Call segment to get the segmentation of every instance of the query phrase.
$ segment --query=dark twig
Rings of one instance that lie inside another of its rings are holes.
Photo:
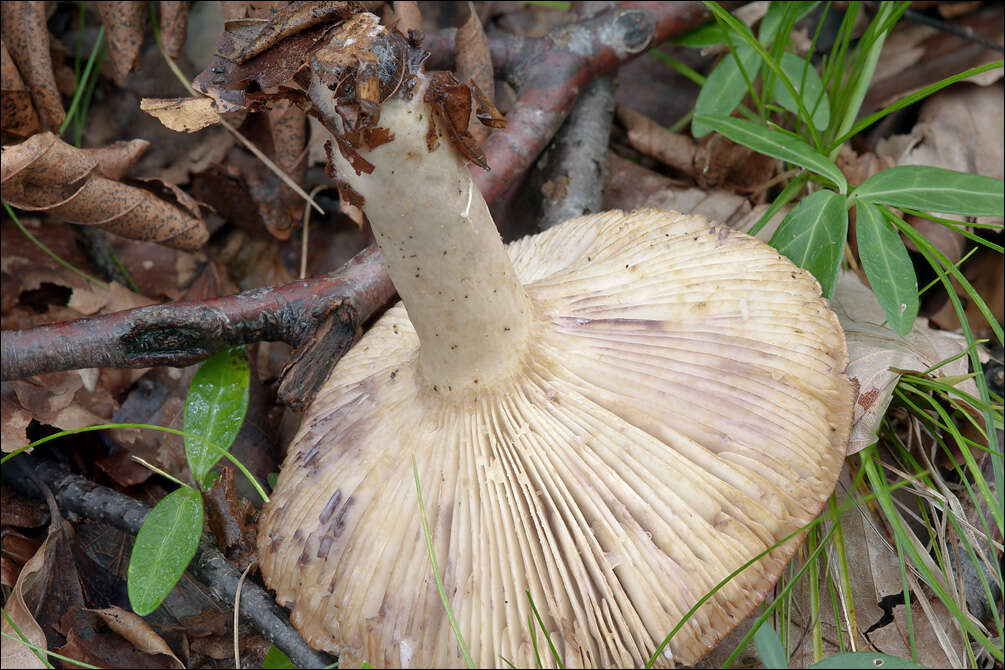
[[[589,83],[583,91],[546,154],[547,164],[542,171],[550,188],[544,189],[544,208],[537,224],[544,230],[571,218],[599,211],[601,206],[609,139],[614,109],[614,84],[610,76],[602,76]]]
[[[3,467],[3,481],[23,494],[39,498],[44,495],[33,482],[37,479],[49,487],[62,513],[67,516],[79,515],[109,524],[133,534],[137,533],[150,508],[135,500],[92,482],[84,477],[66,472],[51,462],[22,455]],[[299,668],[316,668],[329,665],[335,660],[322,653],[311,649],[289,622],[287,616],[268,593],[256,584],[246,580],[242,588],[240,610],[261,632],[266,638],[283,650]],[[206,586],[221,604],[232,608],[240,573],[204,538],[187,571]]]
[[[351,341],[363,323],[395,294],[375,246],[359,254],[336,272],[316,279],[298,281],[276,288],[258,289],[202,302],[166,303],[20,331],[4,331],[0,353],[3,381],[56,371],[97,367],[121,367],[184,366],[198,362],[224,347],[260,341],[282,341],[299,348],[313,337],[318,328],[334,317],[339,323],[341,336]]]

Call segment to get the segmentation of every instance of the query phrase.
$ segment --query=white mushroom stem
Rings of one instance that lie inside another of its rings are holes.
[[[521,363],[531,320],[530,301],[516,274],[483,197],[473,181],[464,160],[437,121],[440,137],[434,152],[427,148],[430,108],[422,99],[427,81],[424,77],[417,83],[411,100],[391,99],[382,104],[379,126],[393,132],[394,139],[373,149],[359,146],[359,153],[374,166],[373,174],[358,174],[336,150],[332,152],[336,174],[366,199],[364,206],[389,273],[420,339],[420,368],[426,381],[440,393],[485,387],[510,375]]]

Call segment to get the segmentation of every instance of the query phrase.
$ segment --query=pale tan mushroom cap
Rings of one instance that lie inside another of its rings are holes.
[[[742,564],[814,519],[835,485],[848,436],[852,406],[843,333],[811,276],[759,241],[699,217],[648,209],[628,214],[617,211],[582,217],[511,245],[508,252],[537,309],[537,329],[521,368],[508,383],[476,393],[430,392],[417,372],[418,340],[401,304],[390,310],[338,364],[296,436],[258,533],[262,572],[310,644],[340,654],[341,665],[428,667],[464,665],[433,579],[422,529],[412,467],[416,461],[437,558],[458,625],[477,666],[536,666],[524,589],[529,589],[566,667],[642,666],[691,606]],[[692,663],[706,653],[762,600],[802,537],[776,548],[717,592],[675,636],[660,664]],[[535,625],[542,663],[555,664]]]

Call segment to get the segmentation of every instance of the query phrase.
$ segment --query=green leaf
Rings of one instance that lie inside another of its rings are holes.
[[[809,145],[796,138],[781,132],[771,130],[756,123],[727,117],[702,115],[695,114],[695,121],[700,121],[736,143],[741,144],[762,153],[792,163],[822,176],[834,184],[842,194],[847,193],[847,182],[841,172],[832,161]]]
[[[830,122],[830,103],[821,80],[815,69],[803,59],[791,53],[783,53],[779,65],[801,96],[803,106],[812,116],[813,125],[819,130],[826,130]],[[799,116],[799,105],[782,82],[776,79],[773,90],[775,99],[782,107]]]
[[[861,200],[857,205],[856,234],[860,256],[870,284],[894,331],[903,336],[910,332],[917,314],[919,305],[917,279],[913,264],[898,231],[887,221],[877,206]]]
[[[723,43],[725,40],[722,30],[718,24],[710,22],[702,25],[684,34],[671,39],[671,43],[694,48],[702,48]]]
[[[777,633],[771,625],[764,624],[757,629],[754,635],[754,641],[755,647],[764,667],[770,669],[779,669],[783,670],[788,668],[787,654]]]
[[[835,655],[824,659],[817,663],[810,665],[809,668],[817,670],[841,669],[860,670],[877,670],[922,669],[926,667],[901,658],[880,653],[868,652],[848,652]]]
[[[273,644],[267,652],[263,661],[263,668],[266,670],[295,670],[298,668],[285,653],[274,644]]]
[[[203,507],[200,493],[194,489],[186,487],[178,489],[165,497],[152,509],[142,524],[131,553],[127,576],[127,590],[132,610],[143,617],[152,613],[171,591],[184,572],[196,551],[203,528]]]
[[[825,297],[829,299],[833,297],[847,232],[848,221],[844,198],[830,190],[822,190],[810,195],[792,209],[780,224],[770,241],[771,245],[799,266],[811,272],[820,284]]]
[[[927,166],[899,166],[882,171],[874,175],[854,191],[852,197],[868,202],[916,209],[945,214],[959,214],[971,216],[1005,216],[1005,182],[999,179]]]
[[[248,404],[250,376],[249,366],[243,345],[218,352],[205,361],[196,372],[189,389],[184,410],[184,430],[198,436],[185,438],[186,454],[193,477],[200,486],[206,487],[208,483],[207,475],[225,451],[229,449],[241,427]]]
[[[698,139],[715,129],[709,125],[698,121],[699,115],[712,115],[728,117],[739,104],[748,91],[748,84],[743,72],[752,80],[756,74],[756,67],[759,59],[758,54],[746,45],[742,45],[722,60],[712,71],[697,97],[694,109],[695,116],[691,126],[693,136]],[[738,62],[744,66],[742,73]]]

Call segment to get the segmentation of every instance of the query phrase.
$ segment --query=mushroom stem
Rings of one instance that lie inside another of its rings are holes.
[[[332,163],[339,178],[366,199],[363,208],[369,219],[389,273],[420,339],[420,368],[426,381],[437,391],[442,393],[472,388],[480,389],[510,376],[519,366],[525,348],[532,313],[527,295],[518,278],[483,197],[471,177],[465,161],[437,122],[438,141],[432,151],[426,143],[432,109],[422,100],[427,80],[421,76],[409,101],[397,96],[382,103],[379,126],[392,132],[393,140],[370,149],[363,143],[357,151],[374,166],[373,174],[357,173],[339,152],[332,151]]]

